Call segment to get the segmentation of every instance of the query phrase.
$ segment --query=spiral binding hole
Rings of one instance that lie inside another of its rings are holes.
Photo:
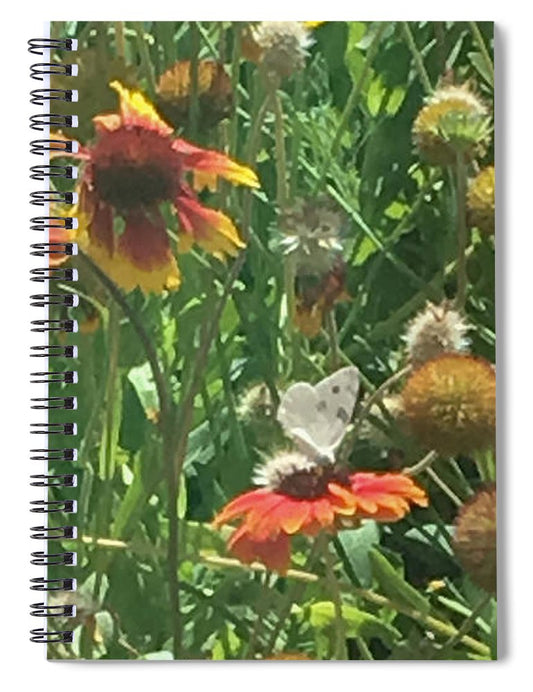
[[[67,592],[74,591],[76,582],[75,578],[55,578],[51,579],[45,578],[32,578],[30,581],[30,589],[36,591],[44,591],[48,592],[57,591],[63,591]]]
[[[30,357],[46,357],[77,358],[77,346],[73,345],[58,345],[54,344],[52,345],[39,345],[30,347]]]
[[[29,612],[32,616],[39,617],[75,617],[76,606],[74,604],[56,605],[49,605],[42,603],[37,603],[35,604],[31,604],[30,608],[35,609]],[[43,563],[46,564],[56,564],[54,563]]]
[[[32,559],[29,563],[39,566],[71,566],[75,564],[76,560],[76,553],[67,551],[58,553],[46,553],[42,551],[31,552]]]
[[[47,462],[54,461],[67,461],[71,462],[77,460],[77,450],[70,448],[59,449],[57,448],[49,448],[47,449],[34,449],[30,450],[30,460],[35,461],[43,461]]]
[[[29,46],[28,51],[33,54],[38,55],[43,55],[45,50],[54,50],[77,51],[77,39],[71,38],[54,39],[50,38],[35,38],[28,41]]]
[[[67,192],[52,190],[46,190],[44,191],[35,191],[30,194],[30,203],[33,205],[43,206],[50,203],[62,203],[68,205],[76,204],[78,200],[78,195],[74,192]]]
[[[30,485],[36,487],[52,487],[56,488],[63,487],[75,487],[76,485],[77,478],[75,474],[55,474],[51,475],[42,474],[38,475],[31,475],[30,479],[38,479],[31,482]]]
[[[30,533],[30,538],[37,540],[43,540],[50,541],[75,539],[77,536],[76,526],[69,526],[47,527],[43,526],[31,527],[31,531],[36,532],[31,534]]]
[[[53,383],[68,384],[73,384],[77,382],[77,375],[76,371],[65,371],[61,372],[49,371],[43,372],[35,372],[31,373],[31,383],[42,383],[49,384]]]
[[[43,138],[33,139],[30,143],[30,153],[35,156],[48,157],[48,162],[30,167],[30,179],[40,181],[60,179],[73,180],[77,178],[78,170],[77,166],[49,161],[52,156],[64,157],[78,152],[77,143],[49,132],[50,128],[62,130],[79,126],[76,115],[54,113],[53,103],[58,102],[72,103],[78,101],[78,92],[74,89],[38,88],[31,91],[30,102],[37,106],[49,106],[51,112],[31,114],[29,125],[32,130],[46,133]],[[28,41],[28,51],[33,54],[48,57],[30,66],[30,79],[42,82],[54,76],[71,77],[78,73],[78,65],[56,61],[57,52],[77,50],[77,41],[73,39],[34,38]],[[30,295],[30,305],[39,308],[58,307],[62,316],[62,309],[76,307],[79,301],[78,296],[69,292],[58,292],[59,285],[51,282],[72,282],[77,280],[77,271],[71,268],[46,266],[30,270],[30,281],[39,283],[48,282],[49,291]],[[76,333],[78,326],[76,320],[50,315],[45,319],[31,320],[31,331],[37,333]],[[48,233],[56,228],[67,231],[77,228],[77,219],[66,214],[34,217],[30,222],[31,231]],[[30,502],[30,511],[35,514],[60,515],[76,513],[76,501],[71,499],[40,499]],[[47,440],[76,435],[76,424],[72,422],[39,422],[30,424],[31,435],[45,435]],[[57,446],[32,449],[29,456],[32,461],[57,462],[74,462],[77,456],[74,448]],[[50,204],[70,205],[77,202],[77,193],[48,189],[30,193],[30,203],[41,207]],[[29,479],[32,487],[49,488],[75,488],[77,477],[72,473],[33,474]],[[48,386],[58,384],[67,386],[77,381],[77,373],[71,369],[59,371],[44,369],[31,374],[31,382]],[[77,245],[73,243],[44,242],[30,244],[30,255],[36,257],[69,256],[77,254]],[[32,397],[31,405],[32,410],[76,410],[77,398],[73,395]],[[37,526],[31,528],[31,538],[35,540],[58,541],[76,538],[76,528],[70,525],[60,526]],[[34,603],[30,606],[33,617],[57,618],[74,617],[75,605],[65,603],[57,604]],[[43,566],[69,566],[75,564],[75,552],[32,552],[31,564]],[[47,344],[31,346],[31,356],[49,358],[77,358],[77,347],[69,345]],[[36,628],[30,631],[30,641],[45,643],[72,643],[73,633],[71,629],[51,629]],[[49,592],[67,592],[75,590],[75,579],[67,578],[36,578],[31,580],[31,590]]]
[[[42,283],[46,281],[57,280],[65,283],[78,281],[78,274],[77,269],[73,268],[57,267],[44,267],[42,268],[37,268],[30,270],[30,280],[33,282],[37,282]]]

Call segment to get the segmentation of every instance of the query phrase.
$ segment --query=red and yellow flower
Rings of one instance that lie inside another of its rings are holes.
[[[224,213],[205,207],[185,180],[186,173],[191,173],[211,180],[221,177],[233,182],[253,187],[260,186],[255,173],[246,166],[239,164],[220,152],[203,149],[173,135],[173,131],[142,93],[127,89],[118,82],[112,82],[110,86],[118,92],[120,101],[118,113],[96,116],[93,120],[96,131],[95,141],[88,147],[79,146],[76,155],[83,163],[78,211],[78,243],[113,280],[128,292],[139,285],[145,292],[177,289],[180,283],[180,274],[168,234],[162,207],[165,203],[171,207],[178,221],[178,251],[187,251],[193,243],[218,256],[235,255],[244,244],[235,225]]]
[[[339,528],[356,525],[361,518],[387,522],[401,520],[410,510],[410,502],[425,507],[428,502],[425,492],[410,477],[396,473],[379,474],[367,472],[353,473],[333,465],[321,466],[312,463],[300,454],[286,453],[266,464],[277,464],[277,469],[267,469],[263,475],[267,486],[243,493],[225,506],[214,520],[215,528],[238,519],[241,523],[229,539],[228,548],[242,562],[248,563],[258,560],[277,572],[286,573],[290,563],[290,539],[295,534],[314,536],[321,531],[334,532]]]

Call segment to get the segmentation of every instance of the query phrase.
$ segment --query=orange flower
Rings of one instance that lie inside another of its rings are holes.
[[[180,283],[180,274],[167,232],[166,223],[161,207],[164,202],[172,206],[179,221],[180,250],[187,250],[194,243],[217,255],[235,255],[244,244],[233,222],[221,212],[204,207],[184,179],[186,172],[224,178],[232,182],[258,188],[258,179],[250,169],[232,160],[220,152],[202,149],[174,136],[172,128],[162,120],[153,106],[140,92],[127,89],[118,82],[112,82],[110,86],[118,92],[120,100],[119,113],[95,116],[96,139],[89,148],[79,146],[76,155],[83,162],[78,213],[78,243],[115,282],[128,291],[138,286],[146,292],[177,288]]]
[[[353,473],[333,465],[318,466],[299,453],[285,453],[269,461],[255,481],[264,483],[265,487],[246,492],[233,500],[223,508],[214,521],[215,528],[237,519],[242,521],[229,540],[228,547],[242,562],[262,561],[267,567],[284,574],[290,565],[290,537],[298,533],[312,536],[323,530],[334,532],[341,527],[354,524],[361,519],[373,519],[379,521],[395,521],[403,518],[410,509],[409,502],[427,507],[427,498],[424,491],[405,475],[394,473],[379,474],[363,472]]]

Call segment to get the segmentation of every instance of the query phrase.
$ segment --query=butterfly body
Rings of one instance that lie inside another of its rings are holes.
[[[359,388],[359,372],[356,367],[350,366],[337,371],[314,386],[304,382],[299,382],[293,385],[283,394],[277,414],[277,418],[285,431],[294,441],[299,450],[320,466],[335,462],[335,452],[343,438],[352,416]]]

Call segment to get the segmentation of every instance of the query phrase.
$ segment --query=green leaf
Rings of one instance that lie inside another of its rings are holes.
[[[169,660],[173,660],[173,655],[171,651],[159,651],[146,654],[142,658],[142,660],[153,660],[158,661]]]
[[[182,473],[179,478],[179,490],[177,506],[177,513],[180,520],[184,518],[186,514],[187,508],[187,493],[185,473]]]
[[[119,443],[120,447],[134,453],[138,451],[143,444],[147,423],[147,419],[145,411],[136,390],[129,379],[125,378],[123,385],[123,396],[122,417],[119,434]]]
[[[427,614],[430,609],[430,602],[420,594],[414,587],[410,585],[385,557],[383,554],[372,548],[369,553],[373,574],[384,594],[401,605],[416,609],[422,613]]]
[[[151,367],[147,361],[141,365],[130,369],[127,376],[134,389],[145,412],[150,414],[159,411],[159,400],[156,387],[154,382]]]
[[[378,617],[347,604],[342,604],[342,614],[346,627],[346,633],[348,637],[361,637],[368,639],[375,637],[379,638],[389,646],[400,636],[400,632],[393,626],[385,623]],[[309,623],[315,628],[320,630],[333,624],[336,618],[335,604],[330,601],[323,601],[312,604],[309,609]]]
[[[385,109],[386,113],[391,116],[395,115],[400,108],[403,102],[406,95],[406,91],[405,87],[401,86],[396,86],[392,91],[389,96]]]
[[[361,241],[353,262],[353,266],[359,266],[363,264],[369,257],[375,253],[378,248],[376,244],[369,237],[365,236]]]
[[[372,570],[370,562],[369,553],[372,546],[379,544],[380,535],[376,522],[372,521],[365,521],[360,528],[353,530],[343,530],[338,533],[338,538],[350,566],[360,585],[366,588],[370,587],[372,582]]]
[[[470,52],[468,56],[472,64],[476,70],[488,84],[492,87],[494,86],[494,82],[492,73],[490,72],[486,63],[481,53],[475,52]]]
[[[367,94],[367,106],[371,115],[375,117],[379,112],[382,104],[386,89],[382,82],[381,76],[379,76],[371,81]]]

